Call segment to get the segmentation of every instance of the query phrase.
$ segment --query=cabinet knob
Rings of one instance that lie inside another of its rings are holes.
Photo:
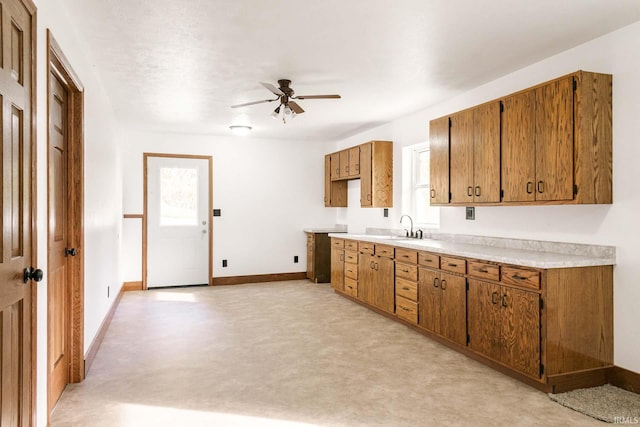
[[[442,279],[444,280],[441,280],[441,288],[442,290],[446,290],[446,280]]]
[[[468,186],[467,190],[467,194],[470,198],[471,197],[473,196],[472,191],[472,186]]]
[[[435,198],[435,191],[436,190],[432,189],[430,191],[430,196],[431,198]]]
[[[526,185],[526,190],[527,194],[532,194],[533,192],[533,183],[532,181],[528,181]]]
[[[478,197],[481,195],[481,190],[480,186],[476,186],[475,189],[475,196]]]
[[[498,294],[497,292],[493,292],[491,296],[492,304],[494,304],[494,305],[498,303]]]
[[[502,306],[504,307],[508,307],[507,299],[507,295],[505,294],[503,294],[502,299]]]
[[[543,181],[538,181],[537,186],[537,190],[539,193],[543,193],[544,191],[544,185]]]
[[[438,288],[438,278],[434,278],[433,283],[434,288]]]

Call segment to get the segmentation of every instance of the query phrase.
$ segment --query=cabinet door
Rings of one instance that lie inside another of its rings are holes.
[[[309,280],[315,280],[314,263],[314,257],[315,253],[314,249],[315,241],[313,233],[307,233],[307,271],[306,275]]]
[[[358,260],[358,292],[357,298],[362,301],[373,306],[373,288],[375,260],[375,256],[361,253],[359,253]]]
[[[474,120],[474,110],[467,110],[451,116],[450,141],[450,181],[451,203],[466,203],[473,202],[473,148],[474,132],[473,128]]]
[[[477,280],[469,279],[468,308],[468,329],[470,337],[470,348],[496,360],[500,360],[502,352],[501,331],[501,290],[499,285],[485,282]]]
[[[473,198],[475,203],[491,203],[500,201],[500,101],[485,104],[473,109],[474,115],[474,128],[473,157],[474,179]]]
[[[342,291],[344,290],[344,249],[331,249],[331,284],[332,288]]]
[[[534,127],[535,92],[528,91],[506,98],[503,102],[504,110],[502,114],[502,188],[504,192],[502,200],[510,202],[519,201],[535,201],[535,150]]]
[[[394,273],[394,263],[393,259],[379,256],[375,256],[374,261],[375,264],[374,269],[373,296],[373,305],[378,308],[391,313],[395,312],[395,296]]]
[[[338,152],[339,153],[334,153],[330,154],[331,172],[331,180],[341,179],[340,178],[340,153]]]
[[[331,166],[330,155],[325,155],[324,166],[324,203],[325,207],[331,207]]]
[[[349,175],[350,177],[354,176],[358,176],[360,173],[360,149],[358,145],[349,149]]]
[[[436,333],[440,333],[440,309],[442,292],[440,290],[440,274],[435,270],[420,268],[419,271],[418,283],[419,315],[418,317],[419,325],[426,329]]]
[[[573,196],[573,104],[573,77],[559,80],[536,89],[535,126],[536,152],[535,159],[536,167],[536,200],[571,200]]]
[[[464,277],[452,275],[447,273],[441,273],[441,281],[440,286],[442,295],[441,308],[441,321],[440,330],[442,335],[452,341],[462,345],[466,345],[467,324],[466,323],[466,280]]]
[[[372,143],[366,143],[361,145],[360,146],[360,168],[361,190],[361,207],[371,207],[373,202],[372,187]]]
[[[503,361],[514,369],[536,378],[540,378],[540,296],[536,293],[506,287],[502,287],[501,305],[502,317]]]
[[[430,204],[449,204],[449,116],[430,121],[430,135],[429,139],[430,153]]]
[[[341,178],[345,178],[349,176],[350,172],[349,165],[349,150],[343,150],[339,152],[340,160],[340,176]]]

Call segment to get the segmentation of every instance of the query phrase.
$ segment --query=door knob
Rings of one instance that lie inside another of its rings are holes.
[[[43,276],[43,271],[40,269],[35,269],[32,267],[28,267],[30,268],[25,268],[23,274],[23,282],[26,284],[30,280],[34,280],[35,282],[39,282],[42,280]]]
[[[65,254],[65,256],[76,256],[77,254],[77,250],[74,248],[65,248],[64,252]]]

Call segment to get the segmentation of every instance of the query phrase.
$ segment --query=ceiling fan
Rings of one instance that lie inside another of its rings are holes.
[[[272,116],[277,119],[282,109],[282,117],[285,124],[287,118],[293,118],[295,115],[304,113],[306,111],[294,100],[315,99],[340,99],[341,95],[312,95],[294,96],[294,91],[290,86],[292,81],[284,78],[277,81],[279,86],[277,89],[273,84],[261,82],[259,83],[278,97],[275,98],[240,104],[232,105],[231,108],[235,108],[270,102],[279,101],[280,103],[277,108],[273,111]]]

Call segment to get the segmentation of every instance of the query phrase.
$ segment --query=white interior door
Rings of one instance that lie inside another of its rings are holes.
[[[147,287],[198,285],[209,283],[209,184],[209,159],[158,157],[149,156],[147,160]]]

